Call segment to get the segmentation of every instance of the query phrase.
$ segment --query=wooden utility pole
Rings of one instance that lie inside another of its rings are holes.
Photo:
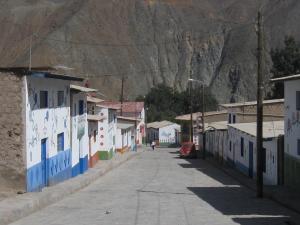
[[[122,117],[123,115],[123,109],[124,95],[124,87],[125,77],[123,74],[121,82],[121,100],[120,98],[121,104],[121,112],[120,113]]]
[[[258,48],[257,59],[258,63],[257,74],[257,149],[256,147],[257,153],[257,197],[259,198],[263,198],[263,156],[262,158],[263,150],[263,81],[264,63],[264,59],[263,55],[264,51],[263,38],[263,17],[260,10],[259,10],[258,14],[257,29],[258,29],[257,33],[258,39]]]
[[[202,85],[202,136],[203,140],[202,138],[203,155],[203,159],[207,158],[206,157],[206,153],[205,151],[206,145],[205,129],[205,103],[204,90],[205,92],[204,87],[205,89],[204,84],[203,82]]]

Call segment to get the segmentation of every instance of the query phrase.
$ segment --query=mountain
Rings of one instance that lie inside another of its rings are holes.
[[[212,91],[220,102],[239,100],[254,100],[256,93],[256,41],[255,21],[257,14],[257,10],[262,1],[254,0],[73,0],[0,0],[0,27],[1,31],[0,40],[0,66],[27,66],[29,62],[30,39],[32,39],[32,66],[52,66],[61,65],[74,68],[68,72],[78,75],[90,76],[90,86],[98,88],[109,97],[114,98],[119,97],[122,76],[126,77],[125,86],[125,98],[131,98],[146,94],[151,87],[162,82],[181,90],[185,89],[187,85],[187,80],[190,75],[196,79],[202,80],[211,87]],[[299,40],[300,36],[299,22],[300,18],[300,0],[274,0],[264,5],[263,11],[265,18],[265,36],[267,68],[266,73],[266,91],[269,87],[268,81],[271,64],[269,52],[271,48],[282,46],[285,35],[292,35]]]

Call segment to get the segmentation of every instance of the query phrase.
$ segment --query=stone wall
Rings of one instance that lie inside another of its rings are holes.
[[[12,176],[16,178],[20,182],[24,184],[20,185],[25,187],[25,158],[26,158],[24,150],[25,137],[24,130],[24,119],[22,115],[26,112],[23,111],[23,99],[24,93],[23,86],[23,77],[12,74],[6,73],[0,73],[0,162],[1,168],[5,168],[6,171],[11,171],[11,173],[6,173],[1,176],[10,180]]]

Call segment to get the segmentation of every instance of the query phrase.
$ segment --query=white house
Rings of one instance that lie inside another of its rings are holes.
[[[97,92],[97,90],[75,85],[70,85],[71,91],[70,103],[71,109],[71,121],[72,133],[71,131],[72,137],[71,141],[72,157],[72,177],[76,176],[81,173],[83,173],[88,169],[89,147],[89,140],[87,108],[87,103],[88,93]]]
[[[1,130],[5,132],[0,134],[0,163],[17,172],[20,182],[26,191],[37,191],[46,186],[55,184],[72,176],[72,162],[70,124],[70,81],[82,81],[82,79],[56,73],[54,73],[52,68],[32,68],[30,72],[27,68],[2,68],[0,74],[2,88],[0,88],[1,117],[0,122]]]
[[[300,75],[289,76],[280,78],[272,79],[273,82],[284,82],[285,107],[285,119],[284,117],[285,125],[285,141],[284,169],[284,183],[288,186],[295,188],[295,189],[300,188]]]
[[[237,124],[228,124],[228,146],[226,154],[228,163],[234,166],[243,173],[248,176],[252,178],[256,176],[256,123],[241,123]],[[278,143],[280,138],[284,135],[284,121],[275,121],[273,122],[264,122],[263,125],[263,172],[264,184],[271,185],[277,185],[280,178],[279,179],[278,168],[282,166],[278,164],[278,156],[283,153],[283,150]]]
[[[159,122],[155,122],[147,124],[147,139],[149,142],[156,141],[159,146],[168,146],[180,144],[180,140],[181,126],[175,123],[168,121],[161,121]]]
[[[117,151],[122,153],[129,150],[136,150],[136,141],[135,143],[136,137],[135,138],[136,133],[136,125],[137,125],[139,121],[137,119],[133,118],[118,116],[117,123],[117,138],[116,147]]]
[[[97,104],[97,108],[99,109],[100,116],[104,117],[104,118],[99,124],[99,136],[100,140],[99,159],[102,160],[107,160],[112,158],[116,151],[117,129],[117,113],[118,107],[111,106],[107,106],[100,103],[101,104]]]

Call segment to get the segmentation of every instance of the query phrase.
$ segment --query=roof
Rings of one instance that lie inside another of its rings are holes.
[[[88,114],[87,117],[88,120],[91,121],[100,121],[105,119],[106,117],[98,115],[94,115]]]
[[[78,90],[77,91],[89,93],[90,92],[97,92],[98,90],[85,87],[76,85],[70,85],[70,88],[74,90]]]
[[[300,78],[300,74],[296,74],[298,75],[292,75],[278,78],[274,78],[270,80],[273,82],[279,82],[286,81],[295,80],[299,80]]]
[[[141,121],[141,120],[137,118],[131,117],[117,116],[117,120],[118,119],[129,121]]]
[[[221,104],[219,105],[225,108],[233,108],[237,107],[250,106],[257,105],[257,101],[248,101],[248,102],[232,103],[225,104]],[[284,99],[275,99],[273,100],[267,100],[263,101],[263,104],[269,104],[284,103]]]
[[[118,129],[127,129],[134,126],[134,124],[124,123],[118,123],[117,126]]]
[[[142,111],[144,108],[144,102],[123,102],[123,104],[120,103],[122,102],[112,101],[106,101],[101,104],[111,107],[118,107],[120,110],[122,106],[122,112],[127,113],[129,113],[142,112]]]
[[[263,138],[265,139],[277,137],[281,135],[284,135],[284,121],[274,121],[272,122],[264,122],[263,125]],[[256,137],[256,135],[257,123],[255,122],[253,123],[244,123],[232,124],[228,124],[229,127],[233,127],[234,128],[250,135]]]
[[[48,78],[65,80],[76,81],[83,81],[84,79],[80,77],[69,75],[68,75],[64,73],[59,73],[58,70],[52,67],[37,67],[31,68],[31,70],[30,71],[28,67],[1,67],[0,70],[0,72],[7,72],[13,73],[17,75],[25,76],[29,76],[43,78]]]
[[[205,125],[206,130],[227,130],[228,128],[228,121],[221,121],[217,122],[214,122],[206,124]]]
[[[115,106],[110,106],[103,104],[103,102],[100,103],[102,104],[97,104],[98,107],[110,109],[117,110],[121,109],[120,108]]]
[[[221,110],[223,111],[215,111],[205,112],[204,115],[206,117],[217,115],[225,114],[229,113],[225,110]],[[181,115],[176,117],[175,119],[177,120],[186,121],[190,120],[190,114],[184,114],[186,115]],[[196,112],[195,114],[194,112],[192,116],[193,120],[198,120],[196,119],[202,116],[202,113],[200,112]]]
[[[147,124],[147,128],[152,128],[157,129],[162,128],[167,126],[177,124],[169,121],[164,120],[166,121],[155,122],[149,123]]]
[[[89,96],[87,96],[87,102],[98,103],[102,103],[104,100],[97,98]]]

